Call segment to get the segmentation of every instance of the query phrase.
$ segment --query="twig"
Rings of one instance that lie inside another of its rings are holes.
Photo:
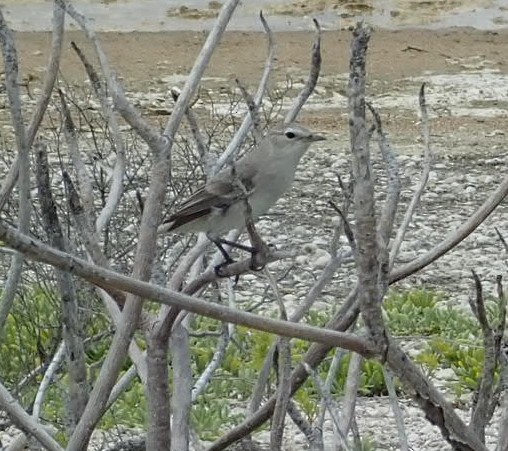
[[[281,449],[284,430],[285,416],[287,410],[290,397],[290,391],[289,378],[291,371],[291,355],[289,338],[280,337],[277,346],[278,353],[277,366],[278,382],[275,405],[270,434],[270,449],[277,451]],[[276,281],[266,266],[264,272],[268,280],[275,297],[279,310],[281,320],[287,321],[287,312],[279,292]]]
[[[201,133],[197,117],[191,107],[189,106],[186,111],[186,118],[189,125],[200,157],[203,162],[209,150],[207,144],[206,145]],[[178,88],[172,86],[170,92],[174,101],[176,102],[181,92]]]
[[[32,416],[34,419],[38,421],[40,416],[43,402],[48,390],[50,385],[53,381],[53,379],[61,363],[65,356],[65,344],[63,340],[59,345],[52,359],[45,372],[42,380],[37,391],[33,405]]]
[[[508,244],[505,239],[501,232],[500,231],[497,227],[494,227],[495,231],[504,247],[505,253],[508,253]]]
[[[387,368],[383,366],[383,374],[385,382],[388,392],[390,402],[395,419],[399,436],[399,447],[400,451],[409,451],[409,448],[407,436],[405,428],[403,415],[398,400],[393,377],[391,371]]]
[[[86,362],[80,324],[78,317],[78,304],[75,286],[71,274],[57,269],[56,273],[62,305],[63,334],[69,372],[69,399],[71,428],[73,428],[81,416],[88,399],[88,392]],[[58,217],[57,208],[52,194],[49,171],[49,167],[46,144],[39,140],[35,145],[37,168],[36,172],[37,186],[41,208],[41,216],[49,241],[54,248],[66,252],[67,248]]]
[[[44,428],[44,427],[28,414],[23,408],[11,395],[4,385],[0,381],[0,406],[27,435],[32,435],[49,451],[65,451],[58,443]]]
[[[31,213],[30,184],[30,170],[29,149],[22,111],[21,99],[18,82],[18,56],[13,35],[6,22],[1,8],[0,10],[0,39],[2,47],[5,75],[5,86],[9,103],[10,114],[15,136],[19,166],[18,186],[19,190],[18,197],[19,208],[18,219],[18,230],[23,233],[28,233]],[[15,254],[12,258],[7,277],[0,301],[0,333],[2,332],[8,315],[11,309],[21,277],[23,261],[23,255]],[[11,193],[9,189],[4,192],[7,197]]]
[[[305,436],[310,444],[310,448],[312,451],[323,450],[322,435],[318,433],[317,428],[312,427],[312,426],[300,411],[294,401],[290,398],[287,409],[287,412],[293,422],[298,428]]]
[[[227,346],[230,343],[231,337],[228,331],[228,327],[223,325],[221,334],[218,341],[216,349],[209,364],[207,366],[196,381],[192,390],[192,402],[195,402],[200,395],[201,395],[208,385],[213,375],[222,363],[226,355]]]
[[[293,102],[284,119],[284,123],[289,123],[294,121],[298,115],[301,109],[308,99],[314,90],[320,73],[321,65],[321,29],[319,23],[316,19],[313,19],[314,25],[316,29],[314,42],[312,47],[310,71],[304,87]]]
[[[339,215],[341,217],[345,235],[354,254],[356,254],[356,244],[354,234],[352,229],[346,216],[342,211],[333,201],[329,200],[329,204]]]
[[[51,50],[48,62],[46,68],[44,80],[40,96],[38,98],[27,132],[27,148],[31,147],[41,123],[50,100],[51,96],[58,72],[61,55],[64,27],[64,21],[65,15],[61,8],[54,1],[53,12],[53,25]],[[17,181],[19,172],[19,159],[17,155],[7,175],[3,180],[0,192],[0,212],[3,208],[8,198]]]
[[[424,145],[424,168],[422,176],[410,203],[405,212],[402,222],[397,231],[391,250],[389,265],[389,270],[392,271],[395,261],[414,213],[427,184],[431,168],[433,156],[430,144],[430,137],[429,120],[425,97],[425,84],[422,84],[419,95],[419,102],[421,114],[421,129]]]
[[[508,175],[502,181],[498,187],[485,201],[469,218],[469,219],[456,230],[451,233],[442,241],[429,251],[420,257],[406,264],[394,269],[390,274],[389,280],[391,284],[405,278],[427,266],[449,251],[462,241],[478,227],[482,224],[485,220],[503,200],[508,195]]]
[[[275,44],[272,32],[261,11],[260,13],[260,19],[264,28],[267,38],[268,46],[268,50],[263,73],[254,99],[256,105],[260,106],[266,90],[269,78],[275,62]],[[213,168],[212,173],[216,173],[232,160],[237,152],[243,144],[252,125],[252,118],[250,114],[247,114],[244,118],[240,127],[222,155],[217,160]]]
[[[133,381],[138,375],[138,373],[136,365],[131,365],[127,371],[120,377],[118,381],[113,388],[111,392],[106,407],[107,411],[118,399],[131,385]]]
[[[108,61],[100,43],[92,27],[90,27],[86,18],[76,10],[72,4],[65,0],[55,0],[55,2],[71,16],[79,25],[92,43],[94,47],[101,66],[102,71],[108,86],[108,91],[111,95],[113,99],[115,108],[122,116],[136,131],[139,135],[148,145],[154,153],[158,153],[161,149],[164,143],[156,129],[143,119],[140,114],[128,101],[123,91],[122,87],[111,70]]]
[[[319,392],[327,407],[336,431],[338,440],[343,450],[347,451],[351,451],[351,450],[347,443],[347,438],[342,432],[340,426],[340,420],[337,415],[339,411],[332,398],[330,392],[327,392],[319,376],[313,368],[306,363],[303,364],[308,373],[312,378]]]
[[[116,157],[109,192],[104,205],[96,221],[96,229],[99,233],[107,227],[115,210],[118,206],[123,192],[123,180],[125,173],[126,162],[125,159],[125,147],[120,132],[118,121],[108,101],[107,96],[100,82],[98,75],[92,65],[78,46],[72,41],[71,45],[81,60],[84,66],[96,96],[100,102],[103,114],[111,131],[112,141]]]
[[[256,414],[257,409],[258,410],[266,391],[266,387],[269,380],[272,367],[277,349],[277,343],[273,343],[265,355],[263,365],[260,371],[251,395],[246,417],[248,418]],[[275,405],[275,397],[274,399],[274,407]]]
[[[331,393],[333,389],[333,384],[337,379],[337,374],[340,369],[341,362],[342,362],[345,355],[344,351],[340,349],[336,349],[334,353],[333,358],[328,371],[324,384],[326,391]],[[321,442],[322,440],[322,433],[324,425],[326,414],[326,405],[324,399],[321,398],[320,409],[316,423],[315,429],[317,429],[321,436]]]
[[[379,252],[378,256],[379,264],[379,268],[378,281],[380,292],[386,292],[388,285],[388,278],[390,270],[388,247],[392,233],[400,196],[400,183],[399,168],[396,156],[393,150],[386,134],[383,129],[380,116],[376,109],[368,102],[366,103],[374,118],[378,137],[378,143],[381,154],[385,164],[388,180],[386,198],[380,216],[378,226],[378,244]]]
[[[259,105],[256,104],[253,98],[238,78],[236,78],[235,81],[242,94],[242,96],[247,105],[250,116],[251,115],[253,132],[255,143],[259,143],[262,139],[261,122],[259,111]]]
[[[356,402],[358,395],[358,390],[360,385],[362,365],[363,360],[361,356],[357,354],[351,353],[350,358],[346,383],[344,390],[344,395],[342,403],[342,407],[337,427],[341,436],[347,437],[353,419],[355,415]]]
[[[64,121],[64,134],[67,144],[72,162],[75,169],[81,193],[80,199],[86,214],[89,220],[95,218],[94,197],[92,183],[92,179],[84,162],[81,156],[76,128],[66,101],[63,91],[59,89],[58,92]]]
[[[497,358],[495,342],[493,331],[488,320],[482,290],[482,285],[480,279],[474,270],[472,272],[476,290],[476,302],[473,311],[480,324],[482,330],[484,351],[485,355],[482,375],[479,382],[476,403],[473,404],[470,426],[484,444],[485,442],[485,430],[487,423],[491,420],[488,416],[488,411],[491,404],[492,397],[494,390],[494,382],[495,372],[497,365]]]

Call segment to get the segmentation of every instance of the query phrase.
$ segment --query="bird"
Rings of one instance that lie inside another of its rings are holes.
[[[164,220],[158,230],[159,233],[170,232],[205,232],[209,239],[217,245],[226,258],[227,254],[220,244],[232,244],[221,239],[220,235],[230,230],[244,228],[246,221],[245,199],[247,199],[251,209],[251,215],[254,220],[268,211],[292,185],[299,162],[312,143],[325,140],[325,136],[314,132],[295,122],[272,127],[255,147],[229,167],[222,170],[213,176],[180,205],[179,209]],[[236,246],[246,250],[245,246]]]

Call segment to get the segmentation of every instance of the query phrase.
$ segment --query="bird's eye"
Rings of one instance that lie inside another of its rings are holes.
[[[285,132],[285,136],[289,139],[291,139],[295,138],[296,134],[290,131],[287,132]]]

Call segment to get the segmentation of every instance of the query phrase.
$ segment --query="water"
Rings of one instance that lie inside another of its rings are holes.
[[[342,28],[362,18],[378,28],[397,29],[416,27],[433,29],[463,26],[486,30],[508,28],[508,0],[368,0],[362,1],[328,0],[244,0],[237,10],[228,29],[232,30],[255,31],[262,30],[256,15],[263,9],[274,31],[312,29],[311,17],[316,17],[324,29],[337,29]],[[78,10],[93,20],[94,28],[99,31],[162,31],[205,30],[211,27],[220,2],[204,0],[185,0],[184,2],[172,0],[81,0],[72,2]],[[11,27],[19,31],[45,31],[51,29],[52,6],[51,0],[4,0],[4,12]],[[71,22],[68,28],[75,28]]]

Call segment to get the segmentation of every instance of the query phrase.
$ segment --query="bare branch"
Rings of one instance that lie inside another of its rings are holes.
[[[28,258],[51,265],[69,272],[105,289],[111,287],[148,299],[222,321],[238,324],[283,336],[302,339],[344,348],[358,353],[366,357],[371,356],[371,346],[363,339],[354,335],[334,330],[272,319],[200,300],[182,293],[167,289],[91,264],[84,260],[69,254],[54,249],[35,239],[21,234],[0,220],[0,238],[10,247],[22,253]],[[330,327],[336,329],[336,321],[341,325],[345,320],[349,325],[351,318],[341,309],[343,318],[331,322]],[[345,304],[348,310],[350,306],[349,302]]]
[[[170,157],[175,135],[191,99],[194,94],[213,53],[219,42],[239,0],[229,0],[223,7],[200,53],[176,103],[175,109],[164,130],[165,137],[162,144],[158,137],[144,136],[151,147],[157,150],[157,156],[152,169],[150,186],[142,217],[138,243],[132,275],[134,279],[149,280],[155,254],[157,228],[161,221],[161,211],[170,174]],[[101,416],[111,390],[125,358],[130,341],[136,328],[142,307],[142,300],[139,296],[128,295],[123,314],[124,320],[113,337],[113,341],[91,395],[89,403],[69,442],[68,451],[80,451],[88,442],[91,432]],[[65,4],[67,10],[80,24],[94,44],[106,79],[110,85],[114,83],[107,61],[92,31],[86,26],[86,22],[82,16],[76,13],[70,5],[62,0],[55,0]],[[115,86],[111,86],[112,95],[118,97],[114,92]]]
[[[392,232],[400,196],[400,183],[399,168],[397,160],[387,136],[383,129],[380,116],[371,104],[367,102],[367,105],[373,116],[375,121],[378,138],[378,144],[385,164],[388,177],[388,181],[386,199],[380,215],[378,227],[379,269],[378,282],[380,286],[380,292],[386,292],[388,285],[388,278],[390,270],[388,247]]]
[[[74,42],[71,42],[72,48],[76,51],[84,66],[96,95],[100,102],[103,114],[111,131],[112,135],[114,149],[116,156],[116,160],[112,174],[112,179],[109,193],[104,206],[96,221],[96,226],[97,232],[101,232],[109,223],[114,212],[118,206],[123,192],[123,181],[126,163],[125,158],[125,150],[117,119],[108,101],[106,93],[102,87],[98,75],[83,53]]]
[[[260,426],[272,416],[275,404],[276,396],[271,396],[261,408],[247,418],[244,422],[232,429],[226,434],[215,441],[207,451],[218,451],[222,450],[227,446],[239,440]],[[348,329],[358,317],[359,313],[357,298],[358,290],[357,284],[347,298],[342,306],[332,319],[324,326],[329,329],[344,331]],[[306,353],[302,360],[311,368],[316,368],[325,358],[332,347],[327,345],[313,344]],[[299,364],[292,372],[290,381],[291,389],[291,396],[295,393],[307,379],[308,373],[303,364]]]
[[[84,348],[81,333],[80,322],[78,318],[78,305],[76,292],[72,276],[66,272],[58,270],[56,272],[62,303],[63,334],[70,378],[69,382],[70,430],[74,428],[82,414],[88,399],[87,373]],[[35,144],[37,164],[36,178],[43,223],[51,245],[56,249],[66,252],[66,245],[58,217],[56,205],[51,191],[51,187],[47,154],[47,146],[40,141]]]
[[[313,19],[314,24],[316,29],[315,38],[312,48],[311,59],[311,65],[309,75],[304,87],[295,100],[286,115],[284,121],[286,123],[293,122],[297,117],[301,109],[308,99],[314,90],[320,73],[321,65],[321,29],[319,23],[316,19]]]
[[[433,424],[438,426],[443,436],[450,444],[454,449],[458,449],[466,451],[487,451],[487,449],[475,433],[468,427],[464,423],[457,414],[449,401],[447,401],[440,391],[425,377],[421,371],[401,349],[394,340],[389,339],[386,356],[386,361],[389,366],[402,382],[415,393],[414,399],[418,405],[425,413],[427,419]]]
[[[107,410],[112,406],[125,391],[129,388],[133,381],[138,375],[138,373],[136,365],[132,365],[120,378],[112,390],[106,407]],[[146,385],[146,379],[142,381],[143,385]]]
[[[343,225],[345,235],[354,254],[356,254],[356,244],[354,234],[346,215],[334,202],[330,200],[329,203],[332,208],[338,213],[342,220],[342,227]]]
[[[281,450],[284,430],[285,417],[290,397],[290,390],[289,379],[291,371],[291,355],[289,339],[280,336],[277,346],[278,353],[277,366],[278,382],[275,405],[270,434],[270,449],[276,451]],[[264,272],[268,279],[269,284],[273,292],[279,308],[281,320],[287,321],[287,313],[278,289],[277,284],[273,276],[266,267]]]
[[[243,144],[252,125],[252,118],[250,114],[247,114],[244,119],[241,125],[223,153],[218,159],[214,166],[212,173],[216,173],[223,167],[230,162],[231,162],[237,152]],[[273,34],[261,11],[260,13],[260,19],[261,21],[267,36],[268,46],[268,52],[262,76],[254,99],[255,103],[258,107],[260,106],[267,87],[268,81],[275,62],[275,46]]]
[[[253,134],[255,143],[259,143],[262,138],[261,124],[261,120],[259,112],[259,105],[256,104],[253,98],[238,78],[235,81],[242,94],[242,96],[247,105],[248,109],[250,115],[252,120]]]
[[[32,435],[49,451],[65,451],[58,443],[44,428],[37,420],[31,417],[12,396],[0,381],[0,405],[2,408],[17,425],[28,435]]]
[[[419,204],[422,195],[425,189],[429,176],[433,157],[430,145],[430,135],[429,122],[425,96],[425,84],[422,84],[419,95],[419,102],[421,114],[421,126],[424,145],[424,170],[419,183],[409,205],[406,210],[401,224],[398,230],[392,246],[389,265],[389,270],[392,271],[395,261],[415,210]]]
[[[5,86],[7,93],[12,124],[14,129],[19,165],[20,176],[18,180],[19,193],[18,198],[19,207],[18,220],[18,228],[21,233],[28,233],[31,213],[30,184],[30,171],[29,148],[24,123],[18,81],[18,61],[17,52],[12,32],[8,27],[3,15],[2,9],[0,7],[0,39],[2,47],[5,75]],[[12,259],[4,289],[0,301],[0,333],[3,329],[8,315],[11,309],[21,277],[23,259],[23,255],[15,254]],[[7,198],[13,188],[5,187],[5,194]]]
[[[353,353],[350,358],[348,371],[342,404],[341,412],[337,427],[341,436],[347,437],[352,422],[355,415],[356,403],[361,377],[362,364],[363,360],[361,356]]]
[[[196,381],[192,390],[192,402],[196,401],[206,388],[213,375],[225,358],[227,347],[231,339],[227,326],[223,326],[221,335],[220,335],[216,349],[213,356],[208,365]]]
[[[475,432],[483,443],[485,443],[485,430],[486,426],[490,420],[488,413],[491,403],[494,390],[494,379],[497,366],[497,356],[494,335],[493,331],[488,321],[482,290],[482,285],[480,279],[474,270],[472,272],[476,290],[476,303],[473,312],[477,318],[482,330],[484,351],[485,354],[482,375],[479,384],[477,397],[472,410],[470,426]]]
[[[53,9],[53,22],[52,43],[50,55],[46,70],[41,94],[38,99],[34,111],[27,133],[27,146],[29,149],[32,145],[50,100],[58,72],[61,55],[64,27],[64,22],[65,14],[55,1]],[[2,210],[9,196],[17,181],[19,172],[19,158],[16,157],[7,175],[4,179],[0,193],[0,211]]]
[[[81,202],[88,218],[95,218],[94,197],[91,177],[85,164],[81,156],[76,128],[66,101],[64,93],[60,89],[58,90],[64,121],[64,133],[72,162],[75,169],[81,193]]]
[[[508,244],[505,239],[504,237],[497,227],[494,227],[495,231],[504,247],[505,253],[508,253]]]
[[[64,171],[63,178],[68,195],[68,204],[71,212],[76,223],[76,229],[79,230],[81,240],[92,261],[96,264],[103,267],[109,267],[109,263],[101,250],[95,228],[91,221],[89,216],[85,212],[80,200],[79,196],[68,173]],[[125,301],[125,294],[118,290],[111,289],[107,291],[111,297],[115,301],[119,308],[123,308]],[[113,318],[115,317],[108,307]]]
[[[92,27],[90,27],[86,18],[76,10],[72,4],[65,0],[55,0],[80,26],[94,46],[97,55],[105,78],[108,85],[108,89],[112,96],[114,103],[116,109],[122,116],[136,131],[139,135],[148,145],[154,153],[158,153],[164,145],[164,143],[156,129],[143,119],[140,114],[128,101],[123,91],[122,87],[111,70],[105,54]]]
[[[298,428],[305,436],[309,442],[311,451],[324,451],[324,446],[322,440],[322,434],[319,434],[319,431],[311,425],[300,411],[294,401],[290,398],[288,406],[287,412],[293,422]]]
[[[33,405],[32,417],[36,420],[40,420],[39,419],[41,412],[44,399],[50,386],[61,363],[65,356],[65,344],[63,340],[58,347],[47,369],[44,374],[43,378],[39,386]]]
[[[376,218],[374,192],[374,184],[371,173],[372,169],[370,160],[369,139],[365,116],[365,83],[367,46],[370,39],[370,28],[359,22],[353,32],[353,41],[351,47],[350,75],[348,88],[349,94],[348,98],[349,108],[352,161],[354,184],[354,196],[356,227],[355,235],[358,251],[356,255],[358,281],[360,289],[358,294],[363,319],[367,327],[369,336],[376,345],[381,355],[385,353],[387,332],[383,319],[380,302],[384,294],[378,285],[379,261],[378,263],[379,248],[377,240]]]
[[[190,105],[186,110],[186,118],[189,125],[200,157],[203,162],[208,153],[208,147],[205,142],[201,133],[197,117],[194,113]],[[181,92],[177,87],[172,87],[170,91],[174,101],[176,102]]]
[[[337,415],[339,410],[331,397],[331,393],[326,391],[326,387],[322,382],[319,376],[314,369],[310,367],[307,363],[303,363],[306,370],[312,378],[328,410],[337,434],[337,440],[343,450],[347,451],[351,451],[347,443],[347,437],[343,434],[339,425],[340,421]]]
[[[412,261],[393,270],[390,275],[389,282],[391,284],[403,279],[429,265],[443,255],[462,241],[478,227],[483,223],[483,222],[504,199],[508,193],[508,175],[502,181],[498,187],[486,200],[469,218],[466,222],[461,225],[458,229],[449,234],[446,238],[425,254]]]
[[[398,432],[399,436],[399,447],[400,451],[409,451],[409,448],[407,436],[405,428],[403,414],[400,408],[393,378],[391,371],[385,367],[383,367],[383,374],[385,382],[388,392],[390,401],[396,422]]]
[[[171,426],[172,430],[171,445],[174,449],[185,450],[189,448],[190,425],[190,419],[192,404],[192,391],[193,381],[191,363],[191,352],[189,338],[189,333],[185,324],[181,323],[172,328],[170,340],[171,362],[171,366],[173,371],[172,384],[171,409],[172,419]]]

